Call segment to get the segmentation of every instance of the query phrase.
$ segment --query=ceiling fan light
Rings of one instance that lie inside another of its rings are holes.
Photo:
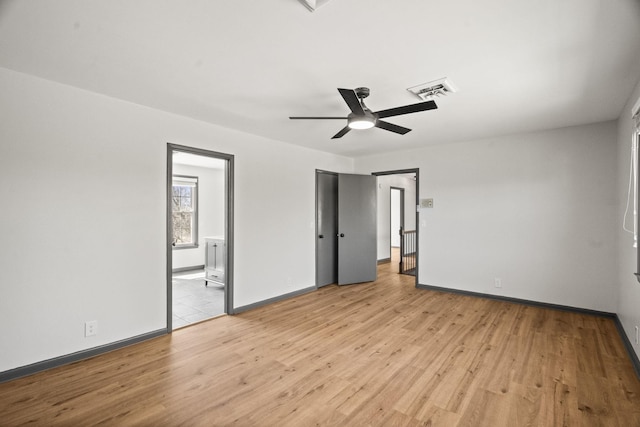
[[[348,122],[349,128],[354,129],[367,129],[371,128],[375,126],[375,118],[366,116],[362,116],[358,117],[351,118]]]

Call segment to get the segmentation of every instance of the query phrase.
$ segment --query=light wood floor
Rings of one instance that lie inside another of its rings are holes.
[[[0,425],[124,425],[355,426],[373,425],[394,426],[640,426],[640,387],[613,321],[609,319],[413,288],[415,278],[391,273],[382,265],[378,282],[343,287],[329,286],[311,293],[239,315],[222,317],[179,330],[170,335],[81,362],[0,385]]]

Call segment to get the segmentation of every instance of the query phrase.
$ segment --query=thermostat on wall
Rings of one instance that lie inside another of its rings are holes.
[[[433,208],[433,199],[431,198],[427,198],[429,199],[421,199],[420,202],[420,207],[423,208]]]

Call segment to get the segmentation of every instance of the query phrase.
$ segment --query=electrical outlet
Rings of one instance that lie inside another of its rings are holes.
[[[495,288],[502,288],[501,278],[494,278],[494,282]]]
[[[92,320],[94,321],[89,321],[85,322],[85,337],[93,336],[97,335],[98,324],[97,320]]]

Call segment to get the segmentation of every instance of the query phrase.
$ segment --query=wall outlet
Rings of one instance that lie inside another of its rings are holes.
[[[94,321],[89,321],[85,322],[85,337],[93,336],[97,335],[98,324],[97,320],[92,320]]]
[[[494,278],[494,284],[495,288],[502,288],[501,278]]]

